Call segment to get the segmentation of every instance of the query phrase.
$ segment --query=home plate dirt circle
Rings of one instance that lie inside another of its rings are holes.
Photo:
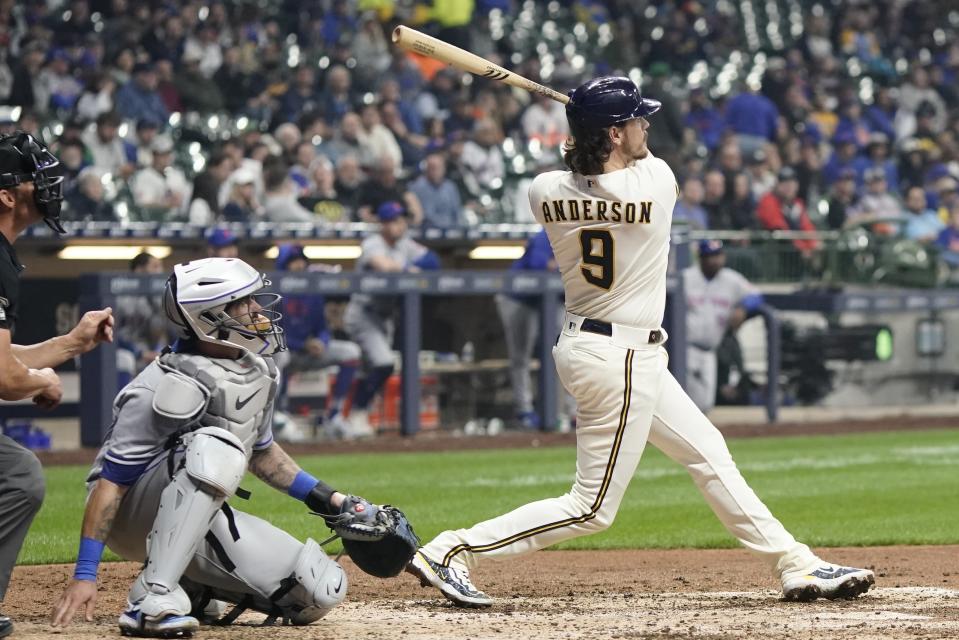
[[[244,614],[235,625],[226,628],[202,627],[196,638],[227,639],[443,639],[508,639],[692,638],[736,640],[827,637],[831,640],[875,640],[926,638],[959,638],[959,546],[820,549],[819,554],[831,561],[873,568],[877,575],[877,587],[859,599],[808,603],[781,602],[777,583],[755,557],[743,550],[557,551],[529,555],[509,563],[486,563],[475,574],[476,583],[498,600],[494,606],[484,610],[459,610],[407,574],[388,581],[365,576],[346,562],[351,583],[349,600],[322,620],[307,627],[259,627],[261,614]],[[2,610],[17,622],[16,639],[61,638],[88,640],[119,636],[115,620],[124,603],[126,590],[139,567],[131,563],[104,564],[95,622],[76,621],[64,631],[49,627],[48,614],[73,568],[67,565],[18,567]]]

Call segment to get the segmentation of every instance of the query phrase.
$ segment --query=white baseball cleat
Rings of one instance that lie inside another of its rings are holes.
[[[818,598],[835,599],[851,599],[867,592],[875,583],[874,572],[870,570],[841,566],[822,562],[801,573],[783,576],[782,581],[784,601],[812,601]]]
[[[199,627],[199,621],[193,616],[169,614],[156,621],[149,620],[137,607],[128,607],[120,616],[118,622],[121,634],[125,636],[165,638],[179,638],[190,637]]]
[[[369,421],[369,415],[367,410],[363,410],[353,409],[347,419],[348,428],[347,437],[351,439],[370,438],[375,437],[376,433]]]
[[[466,570],[443,566],[431,560],[418,550],[409,564],[407,570],[420,579],[422,586],[433,586],[439,589],[445,597],[458,607],[477,608],[487,607],[493,605],[493,599],[475,587],[471,581]]]

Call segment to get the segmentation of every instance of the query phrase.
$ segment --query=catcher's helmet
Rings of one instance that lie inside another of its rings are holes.
[[[572,128],[597,129],[607,127],[636,118],[648,116],[658,111],[662,105],[659,101],[641,97],[638,87],[628,78],[611,76],[593,79],[583,84],[569,94],[570,100],[566,107],[567,117]]]
[[[256,293],[271,283],[257,270],[243,261],[235,258],[206,258],[176,265],[167,283],[164,298],[164,310],[167,316],[180,329],[181,337],[238,348],[260,355],[269,355],[286,349],[285,338],[279,323],[282,315],[274,309],[280,300],[279,294]],[[226,307],[244,298],[250,298],[255,305],[248,313],[233,316],[226,314]]]
[[[63,196],[63,178],[59,168],[60,162],[43,143],[28,133],[19,131],[9,135],[0,136],[0,188],[11,188],[26,182],[33,182],[35,203],[45,222],[51,229],[60,234],[66,233],[60,222],[60,213]]]

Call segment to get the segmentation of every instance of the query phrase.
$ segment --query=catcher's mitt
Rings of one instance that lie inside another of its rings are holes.
[[[391,505],[376,506],[357,496],[347,496],[342,505],[340,515],[323,517],[333,531],[343,539],[344,548],[356,565],[366,573],[383,578],[393,577],[402,572],[419,546],[419,540],[404,513]]]

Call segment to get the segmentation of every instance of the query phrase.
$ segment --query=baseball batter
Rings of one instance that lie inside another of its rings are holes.
[[[712,409],[716,401],[717,381],[717,350],[727,330],[735,332],[752,312],[762,304],[762,295],[742,274],[725,266],[725,255],[722,242],[718,240],[702,240],[699,244],[699,264],[684,268],[682,275],[687,305],[687,376],[686,391],[699,409],[705,413]]]
[[[660,328],[664,312],[671,217],[678,190],[672,170],[647,150],[648,117],[657,111],[661,103],[642,97],[634,84],[625,77],[603,77],[588,82],[573,91],[567,112],[572,137],[564,152],[569,171],[545,172],[532,182],[529,198],[538,221],[545,227],[563,278],[568,313],[553,353],[561,382],[577,401],[577,474],[571,490],[563,496],[527,504],[507,514],[465,529],[444,532],[418,551],[408,568],[426,585],[433,585],[458,606],[488,607],[493,600],[472,583],[468,572],[484,559],[504,559],[608,528],[612,523],[647,441],[686,467],[713,510],[730,533],[765,560],[780,579],[786,599],[844,598],[865,593],[874,582],[873,571],[827,564],[785,530],[746,483],[736,467],[722,437],[667,370],[666,333]]]
[[[301,469],[272,439],[271,428],[277,373],[269,355],[285,348],[278,313],[272,309],[281,298],[260,291],[270,283],[249,265],[238,259],[210,258],[176,265],[164,297],[164,313],[180,329],[181,337],[116,396],[113,423],[87,479],[89,489],[75,574],[54,609],[53,626],[67,625],[80,608],[92,621],[98,565],[105,544],[123,558],[143,563],[143,569],[131,587],[118,625],[124,635],[167,637],[191,635],[212,600],[237,604],[218,624],[227,624],[248,608],[294,624],[307,624],[320,618],[345,598],[348,584],[344,572],[311,538],[303,543],[268,522],[233,508],[226,500],[244,492],[238,486],[247,469],[274,488],[300,500],[316,513],[351,517],[375,514],[379,508],[353,496],[344,496]]]

